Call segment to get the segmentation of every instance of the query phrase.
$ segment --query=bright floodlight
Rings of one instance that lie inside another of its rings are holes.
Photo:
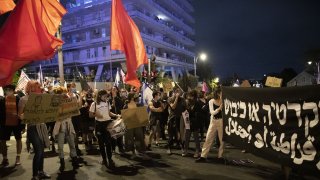
[[[203,54],[200,54],[200,59],[202,60],[206,60],[207,59],[207,55],[205,53],[201,53]]]
[[[312,63],[312,61],[308,61],[308,64],[311,65]]]

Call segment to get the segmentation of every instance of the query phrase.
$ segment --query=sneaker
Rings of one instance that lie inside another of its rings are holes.
[[[17,155],[15,164],[16,166],[21,165],[20,158],[20,156],[18,156]]]
[[[206,158],[202,157],[199,158],[194,161],[197,163],[199,163],[206,162]]]
[[[142,159],[143,160],[151,160],[151,158],[147,155],[143,153],[137,153],[136,155],[137,157]]]
[[[31,180],[39,180],[39,177],[37,176],[33,176]]]
[[[151,145],[149,144],[146,148],[147,151],[153,151],[151,149]]]
[[[110,169],[114,169],[115,168],[115,164],[113,160],[111,159],[110,158],[108,165],[109,170]]]
[[[48,174],[42,171],[41,170],[38,174],[39,179],[47,179],[51,178],[51,175]]]
[[[105,159],[102,160],[98,162],[103,165],[107,165],[107,160]]]
[[[172,154],[171,149],[168,149],[167,152],[168,155],[171,155]]]
[[[199,158],[200,154],[199,156],[199,153],[195,153],[193,157],[195,158]]]
[[[2,163],[0,164],[4,167],[5,167],[9,166],[9,162],[8,159],[3,159]]]
[[[182,153],[182,157],[186,157],[187,155],[187,153]]]

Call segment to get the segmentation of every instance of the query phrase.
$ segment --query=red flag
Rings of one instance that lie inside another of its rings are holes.
[[[0,15],[5,14],[7,12],[11,11],[15,8],[15,4],[13,0],[0,0]]]
[[[57,47],[62,45],[63,41],[55,37],[54,35],[62,18],[66,11],[60,3],[56,0],[20,0],[15,9],[14,9],[2,28],[0,30],[0,47],[1,51],[0,56],[0,62],[2,66],[0,66],[0,86],[10,82],[12,78],[12,74],[20,68],[34,60],[50,59],[55,53]]]
[[[112,0],[112,6],[111,29],[111,50],[120,50],[124,52],[126,56],[126,60],[127,72],[125,80],[127,84],[137,87],[141,86],[140,82],[136,76],[136,69],[143,64],[147,64],[148,62],[145,47],[143,42],[138,28],[134,22],[130,17],[126,11],[123,5],[121,0]]]

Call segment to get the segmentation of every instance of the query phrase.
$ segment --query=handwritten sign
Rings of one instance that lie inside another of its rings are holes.
[[[265,85],[271,87],[281,87],[282,83],[283,80],[280,78],[272,77],[268,76],[266,81]]]
[[[24,112],[24,118],[23,123],[42,123],[55,121],[71,117],[80,114],[78,105],[76,101],[76,97],[72,98],[66,98],[66,97],[62,95],[40,94],[31,94],[28,99],[28,101],[25,107]]]
[[[61,97],[61,105],[59,106],[58,119],[61,120],[74,116],[80,115],[79,107],[77,97],[73,97],[69,98],[65,96],[63,97]]]
[[[148,124],[148,116],[147,107],[145,106],[141,107],[139,107],[131,109],[127,109],[121,110],[121,115],[127,128],[127,129],[131,129],[139,127],[147,126]]]
[[[260,89],[236,88],[224,87],[222,91],[224,107],[223,112],[224,137],[225,141],[229,142],[252,153],[270,160],[273,160],[281,164],[298,168],[303,168],[304,172],[315,173],[320,174],[320,130],[319,118],[320,98],[320,86],[306,86],[304,87],[282,88],[268,88]]]

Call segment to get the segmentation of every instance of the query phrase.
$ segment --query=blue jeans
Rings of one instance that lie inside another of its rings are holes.
[[[43,171],[44,157],[44,144],[40,138],[37,131],[36,126],[30,126],[29,128],[28,126],[27,136],[32,145],[34,149],[34,155],[35,153],[33,160],[33,176],[37,176],[39,171]]]

